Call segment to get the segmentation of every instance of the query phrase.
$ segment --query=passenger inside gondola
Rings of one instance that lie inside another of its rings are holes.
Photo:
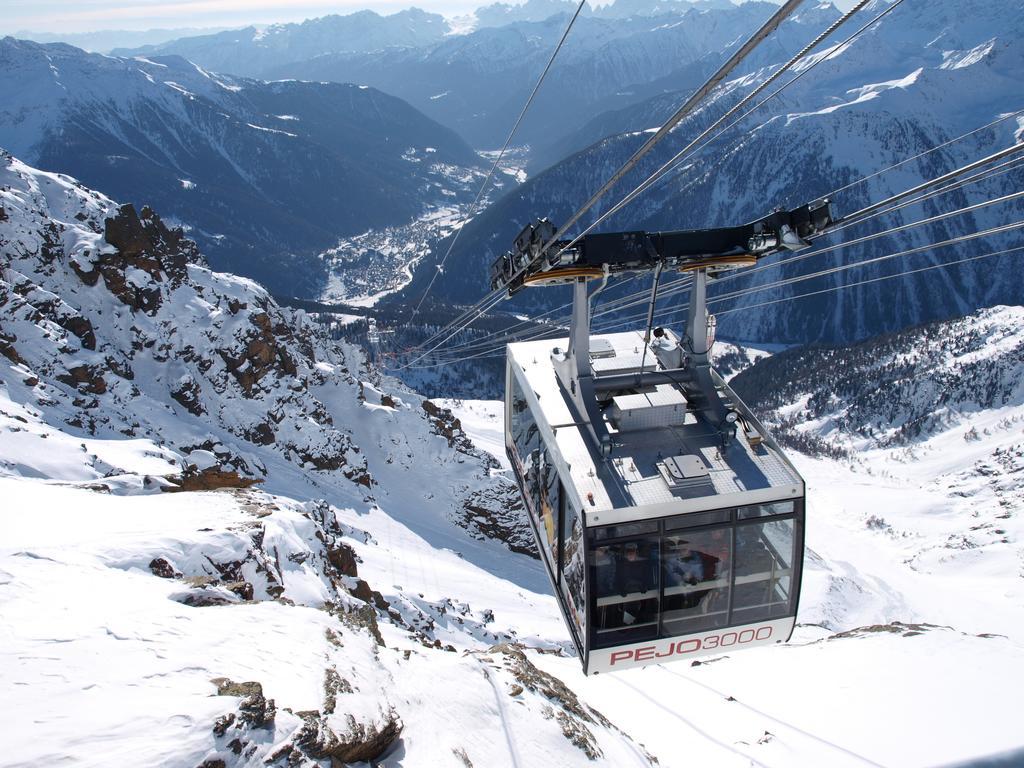
[[[691,609],[699,605],[708,594],[708,589],[699,590],[687,589],[706,581],[712,581],[715,577],[717,558],[707,553],[692,548],[689,540],[680,536],[666,537],[665,580],[667,592],[665,610],[682,609]],[[672,587],[680,588],[673,591]]]
[[[647,593],[657,589],[657,551],[645,547],[642,551],[639,542],[629,542],[624,545],[618,568],[617,586],[620,597],[644,595],[643,598],[622,603],[622,624],[629,626],[635,624],[656,620],[657,598],[647,597]]]
[[[598,630],[627,629],[647,624],[656,625],[658,614],[658,554],[656,542],[630,541],[599,546],[594,549],[594,560],[593,583],[597,607],[594,621]]]

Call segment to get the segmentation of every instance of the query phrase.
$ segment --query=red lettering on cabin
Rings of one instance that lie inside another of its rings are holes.
[[[613,652],[611,656],[610,665],[614,665],[619,661],[628,659],[633,656],[633,651],[629,650],[619,651]]]
[[[635,651],[635,661],[645,661],[655,657],[656,646],[648,646]]]
[[[756,640],[766,640],[772,636],[774,630],[770,625],[760,627],[755,630],[751,629],[744,630],[740,633],[732,632],[671,642],[665,650],[660,650],[658,645],[645,646],[634,650],[621,650],[612,652],[609,665],[613,666],[619,662],[631,660],[635,662],[645,662],[656,658],[660,659],[675,655],[683,655],[701,650],[711,650],[750,643]]]
[[[676,644],[676,653],[681,654],[690,653],[699,650],[701,647],[701,641],[698,639],[689,639],[691,640],[682,641]],[[684,646],[688,645],[692,643],[692,647],[684,650]]]

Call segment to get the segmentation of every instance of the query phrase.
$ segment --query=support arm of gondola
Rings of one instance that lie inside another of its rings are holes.
[[[639,231],[585,235],[577,241],[551,242],[556,227],[544,218],[524,228],[515,241],[515,248],[493,263],[491,270],[491,288],[513,294],[528,285],[574,284],[573,310],[568,349],[553,349],[551,357],[560,386],[601,456],[609,456],[614,446],[601,414],[601,405],[615,394],[667,383],[681,390],[694,410],[727,441],[735,434],[736,414],[719,393],[710,364],[706,287],[708,272],[754,264],[759,258],[785,250],[800,250],[810,245],[808,238],[825,233],[833,224],[830,201],[819,200],[789,211],[777,211],[749,224],[725,228],[648,233]],[[588,281],[617,273],[667,269],[694,272],[685,336],[680,344],[661,338],[651,345],[661,369],[604,375],[595,373],[591,364]]]

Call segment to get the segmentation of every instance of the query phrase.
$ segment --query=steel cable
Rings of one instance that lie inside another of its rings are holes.
[[[513,126],[500,151],[479,190],[462,227],[459,227],[454,236],[413,312],[410,323],[414,320],[419,310],[430,291],[438,274],[443,270],[444,265],[465,225],[471,219],[487,185],[536,96],[555,60],[585,4],[587,0],[581,0],[532,91]]]

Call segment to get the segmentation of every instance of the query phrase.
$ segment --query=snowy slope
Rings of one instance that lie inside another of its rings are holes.
[[[122,207],[64,177],[41,173],[8,156],[3,159],[0,232],[3,279],[0,283],[0,352],[11,367],[4,377],[7,396],[51,429],[70,430],[84,437],[149,440],[175,461],[152,474],[184,475],[184,482],[202,484],[204,470],[238,474],[236,484],[252,480],[307,496],[337,493],[366,509],[393,496],[424,507],[416,522],[435,544],[463,549],[477,563],[491,560],[495,542],[478,542],[450,522],[472,527],[469,506],[499,510],[513,491],[510,483],[489,476],[492,463],[467,444],[451,416],[393,382],[381,382],[354,347],[334,345],[308,316],[278,307],[263,289],[249,280],[212,272],[199,264],[195,246],[144,209],[141,220],[130,207]],[[6,436],[0,456],[9,470],[25,476],[54,476],[20,448],[30,435]],[[447,467],[451,486],[428,495],[419,487],[403,487],[408,472],[437,471],[412,460],[419,455]],[[63,479],[96,480],[118,473],[119,465],[102,462]]]
[[[842,461],[790,453],[808,484],[806,559],[797,630],[789,645],[726,655],[689,666],[677,664],[584,679],[574,660],[539,655],[538,666],[556,675],[654,753],[664,765],[807,766],[937,766],[1008,753],[1007,766],[1024,761],[1024,735],[1020,732],[1016,695],[1024,675],[1024,401],[1018,390],[1008,401],[966,412],[957,424],[940,428],[907,450],[863,450]],[[457,410],[471,437],[490,447],[500,404],[466,402]],[[1006,345],[988,336],[975,355],[982,368],[986,359],[1019,379],[1022,358],[1006,355]],[[992,318],[982,314],[952,329],[951,336],[992,329]],[[860,370],[865,387],[886,392],[893,380]],[[1003,311],[1003,333],[1009,334],[1020,308]],[[793,368],[784,362],[773,370],[782,385]],[[962,435],[973,427],[979,438],[965,443]]]
[[[79,765],[109,764],[126,754],[141,765],[307,765],[388,757],[420,764],[486,764],[492,734],[504,721],[535,734],[516,750],[526,762],[616,765],[641,751],[602,717],[538,671],[514,647],[489,649],[518,639],[557,652],[566,644],[535,559],[510,551],[490,515],[494,510],[521,531],[509,481],[491,472],[498,464],[477,451],[449,412],[377,378],[354,349],[335,349],[303,316],[277,308],[258,285],[201,267],[193,246],[147,211],[140,217],[69,179],[39,172],[5,155],[2,186],[0,316],[4,361],[0,374],[0,527],[1,675],[19,695],[4,697],[5,766],[60,759]],[[250,478],[287,497],[244,487]]]
[[[278,308],[257,285],[201,267],[195,250],[150,213],[139,218],[69,179],[39,172],[4,157],[0,223],[0,640],[0,721],[6,725],[1,765],[284,766],[370,762],[384,766],[662,765],[786,766],[937,765],[1024,748],[1015,699],[1024,679],[1024,589],[1021,585],[1021,398],[1018,386],[996,408],[987,402],[920,438],[913,451],[876,448],[851,460],[794,456],[808,483],[808,557],[797,632],[791,644],[620,674],[583,679],[537,561],[511,550],[523,521],[499,514],[513,497],[501,457],[500,404],[475,401],[427,402],[366,367],[356,349],[332,346],[304,316]],[[949,337],[980,338],[973,359],[1004,367],[1018,383],[1021,357],[1013,354],[1017,310],[965,319]],[[185,404],[172,396],[184,375],[192,377]],[[346,462],[319,468],[304,452]],[[271,343],[295,368],[260,352]],[[262,422],[274,442],[246,436]],[[262,489],[239,487],[243,478],[262,479]]]

